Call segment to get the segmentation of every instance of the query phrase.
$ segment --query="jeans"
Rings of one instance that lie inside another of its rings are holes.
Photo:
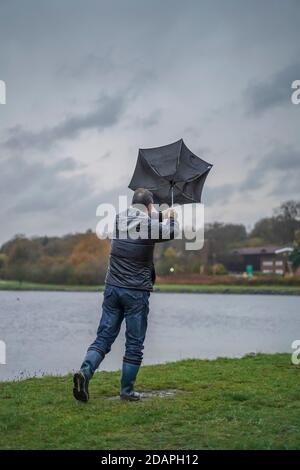
[[[81,368],[85,371],[86,374],[90,379],[93,374],[106,354],[110,351],[113,343],[118,336],[123,319],[125,319],[126,327],[126,337],[124,362],[137,365],[142,364],[144,343],[147,327],[147,321],[149,310],[149,300],[150,292],[142,290],[130,289],[110,285],[106,285],[102,309],[102,314],[95,341],[91,344]]]

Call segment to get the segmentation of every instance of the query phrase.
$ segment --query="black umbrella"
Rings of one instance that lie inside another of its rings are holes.
[[[174,203],[183,204],[201,202],[201,196],[204,183],[212,165],[203,160],[191,152],[184,143],[182,139],[171,144],[159,147],[144,149],[139,149],[138,157],[135,169],[129,188],[133,190],[142,187],[151,190],[153,194],[155,203],[159,204],[166,203],[170,205]]]

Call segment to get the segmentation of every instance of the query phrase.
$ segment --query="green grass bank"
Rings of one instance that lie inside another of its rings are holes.
[[[98,372],[90,386],[91,398],[88,404],[77,403],[72,396],[72,376],[33,378],[18,382],[0,382],[0,449],[206,449],[300,449],[300,427],[300,366],[292,366],[290,354],[258,355],[237,359],[221,358],[213,361],[201,360],[188,360],[160,365],[142,367],[136,387],[141,391],[172,389],[178,390],[174,396],[146,398],[135,404],[108,399],[119,394],[120,372]]]

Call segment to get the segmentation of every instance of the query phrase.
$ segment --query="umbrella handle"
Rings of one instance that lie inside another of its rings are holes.
[[[174,187],[172,184],[171,189],[171,207],[173,207],[174,193]]]

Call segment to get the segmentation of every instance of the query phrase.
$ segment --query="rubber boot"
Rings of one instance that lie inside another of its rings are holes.
[[[88,350],[83,363],[80,370],[74,374],[73,379],[73,395],[76,400],[83,402],[88,402],[89,398],[89,382],[93,375],[96,369],[98,368],[104,357],[104,354],[99,352],[95,350]]]
[[[120,398],[124,400],[135,401],[140,400],[140,394],[134,391],[134,385],[140,366],[141,365],[132,364],[124,361],[123,364],[122,370],[121,385],[121,389]]]
[[[80,369],[84,374],[87,380],[90,380],[104,358],[104,354],[98,351],[93,349],[89,349],[86,354],[85,358],[82,364]]]

